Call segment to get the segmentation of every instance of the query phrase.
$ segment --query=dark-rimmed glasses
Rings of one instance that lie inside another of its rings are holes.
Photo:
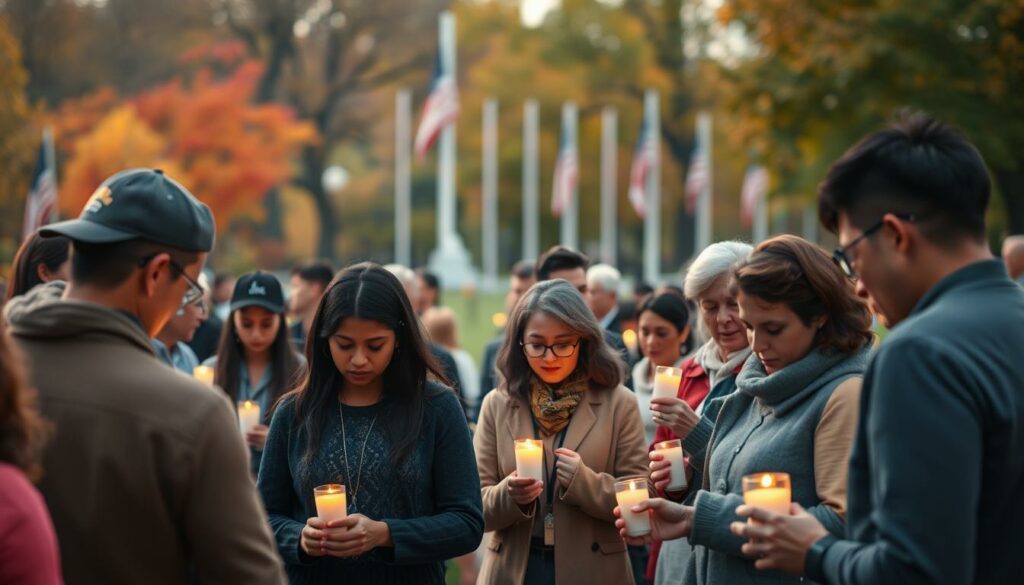
[[[852,266],[852,262],[847,255],[848,250],[849,251],[863,240],[869,238],[880,230],[884,225],[884,218],[863,231],[861,235],[857,237],[846,245],[835,249],[832,255],[833,260],[846,276],[850,278],[856,279],[857,275]],[[914,221],[914,215],[910,214],[893,214],[898,218],[910,222]]]
[[[185,279],[188,284],[188,288],[183,296],[180,307],[184,307],[197,302],[205,295],[201,285],[186,274],[185,270],[177,263],[173,259],[169,259],[169,265]],[[156,254],[140,259],[138,265],[141,267],[149,263],[157,255]]]
[[[520,343],[526,356],[532,358],[541,358],[545,356],[548,350],[556,357],[562,358],[571,357],[575,352],[581,340],[577,339],[574,343],[559,343],[550,345],[546,345],[541,343]]]

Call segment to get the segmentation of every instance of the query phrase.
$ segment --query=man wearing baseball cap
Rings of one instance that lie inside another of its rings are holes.
[[[192,577],[203,583],[281,584],[285,580],[249,470],[235,414],[222,394],[165,366],[154,354],[149,341],[181,307],[194,302],[203,293],[196,280],[214,241],[214,222],[209,208],[159,170],[137,169],[120,172],[104,181],[87,202],[78,219],[52,224],[40,231],[43,236],[62,235],[72,239],[72,276],[61,298],[49,287],[40,287],[6,309],[12,336],[31,361],[33,385],[38,389],[41,411],[56,427],[43,456],[44,476],[39,487],[45,498],[57,531],[65,579],[68,583],[181,584]]]

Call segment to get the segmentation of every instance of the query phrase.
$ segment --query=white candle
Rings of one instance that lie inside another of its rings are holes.
[[[543,471],[543,459],[544,449],[541,441],[532,439],[517,439],[515,442],[515,455],[517,474],[518,478],[531,478],[543,481],[544,476]]]
[[[628,535],[634,537],[647,535],[651,532],[649,511],[633,512],[632,507],[648,499],[649,497],[646,478],[639,477],[615,482],[616,497],[622,518],[625,522]]]
[[[765,509],[778,514],[789,515],[791,499],[791,487],[789,474],[783,473],[774,473],[769,472],[749,475],[743,477],[743,492],[745,504]]]
[[[682,373],[681,369],[663,366],[656,366],[652,398],[676,398],[678,394]]]
[[[238,403],[238,415],[240,428],[243,438],[256,426],[260,424],[261,407],[258,403],[248,400]]]
[[[683,490],[687,487],[687,483],[684,464],[683,452],[680,439],[668,440],[655,445],[653,452],[663,456],[664,460],[670,462],[670,480],[669,485],[664,489],[675,491]]]
[[[341,520],[347,517],[347,499],[345,486],[340,484],[328,484],[314,488],[314,495],[318,518],[326,522]]]
[[[193,370],[193,375],[196,380],[210,385],[214,385],[215,372],[213,368],[209,366],[200,365],[195,367]]]

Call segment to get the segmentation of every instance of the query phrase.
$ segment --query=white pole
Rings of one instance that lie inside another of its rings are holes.
[[[661,208],[660,185],[660,125],[659,96],[657,90],[649,90],[645,93],[644,122],[656,145],[653,151],[650,171],[647,176],[645,188],[647,197],[644,231],[644,278],[649,284],[656,285],[660,280],[660,244],[661,240],[660,231],[660,212]]]
[[[498,194],[498,101],[494,98],[488,98],[485,102],[483,110],[483,144],[482,231],[483,290],[496,290],[498,282],[497,276],[498,266],[498,221],[497,216]]]
[[[752,235],[753,243],[756,244],[761,242],[768,238],[769,234],[769,205],[767,193],[763,193],[756,201]]]
[[[575,250],[579,249],[578,227],[579,205],[578,178],[574,186],[567,206],[562,211],[560,224],[561,238],[561,244]],[[577,131],[577,109],[575,103],[566,101],[563,105],[562,114],[562,122],[570,149],[575,153],[577,178],[580,172],[579,165]]]
[[[699,195],[697,210],[696,227],[696,246],[695,255],[699,253],[712,243],[712,227],[713,207],[712,203],[713,185],[713,171],[712,118],[710,113],[700,112],[697,118],[697,132],[701,147],[704,151],[707,176],[705,184]]]
[[[803,228],[804,238],[810,242],[817,243],[818,237],[818,221],[817,210],[813,204],[810,204],[805,207],[803,215]]]
[[[46,156],[47,167],[52,170],[52,174],[53,188],[55,197],[53,206],[48,219],[51,223],[59,218],[59,188],[58,171],[55,152],[55,144],[53,136],[53,130],[51,126],[44,128],[44,141],[46,145]]]
[[[617,112],[614,107],[604,107],[602,114],[601,180],[601,220],[600,255],[603,262],[613,266],[617,265],[617,147]]]
[[[535,260],[539,255],[539,135],[539,106],[536,99],[528,99],[524,105],[523,154],[523,244],[522,259]]]
[[[454,244],[455,224],[455,214],[456,129],[454,122],[445,126],[440,138],[438,165],[437,189],[438,193],[437,226],[437,250],[446,250]],[[440,51],[444,72],[457,80],[456,71],[455,22],[453,12],[445,11],[439,16],[440,42]]]
[[[395,158],[395,262],[407,266],[411,265],[411,240],[410,209],[411,205],[410,184],[411,128],[411,92],[405,88],[396,93]]]

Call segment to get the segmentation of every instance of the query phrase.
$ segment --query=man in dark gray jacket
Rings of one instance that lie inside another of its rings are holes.
[[[1024,293],[1009,277],[1003,264],[993,258],[986,242],[984,218],[991,184],[981,155],[964,137],[937,121],[918,114],[906,116],[893,127],[875,133],[847,152],[831,169],[819,192],[821,221],[840,237],[835,259],[894,329],[873,357],[865,375],[857,437],[851,457],[846,541],[836,539],[796,505],[790,517],[741,506],[738,512],[764,522],[759,527],[734,523],[733,532],[756,540],[744,545],[743,553],[760,558],[757,568],[780,569],[832,585],[1003,584],[1024,582],[1020,528],[1024,523]]]

